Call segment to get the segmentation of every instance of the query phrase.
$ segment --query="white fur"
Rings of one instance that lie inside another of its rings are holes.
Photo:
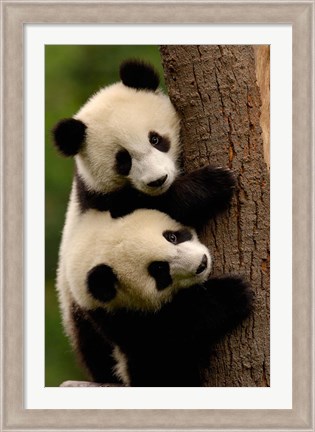
[[[140,209],[125,217],[116,219],[112,219],[108,213],[103,213],[93,210],[87,211],[77,219],[75,229],[63,239],[61,250],[58,284],[62,305],[68,304],[69,298],[73,297],[78,304],[85,309],[94,309],[98,307],[103,307],[111,310],[121,307],[146,310],[156,310],[163,304],[169,301],[177,290],[206,280],[210,272],[211,260],[208,249],[200,243],[195,232],[190,229],[193,236],[191,240],[175,245],[167,241],[163,236],[163,232],[167,230],[178,230],[183,227],[167,215],[158,211]],[[107,303],[103,303],[95,299],[88,293],[86,284],[87,274],[93,267],[105,263],[113,269],[118,278],[117,295],[113,300]],[[157,290],[155,280],[148,274],[148,266],[153,261],[168,261],[170,265],[170,273],[174,283],[162,291]],[[205,253],[208,258],[208,268],[202,273],[197,276],[196,271]]]
[[[117,345],[116,347],[115,345],[112,355],[116,363],[114,367],[114,371],[113,371],[117,378],[121,380],[126,386],[130,386],[130,381],[128,369],[128,361],[126,356]]]
[[[179,139],[180,122],[177,114],[168,97],[161,92],[143,91],[126,87],[120,82],[104,88],[90,98],[74,117],[82,121],[87,127],[85,144],[75,157],[79,173],[91,189],[101,192],[109,192],[115,190],[126,182],[126,178],[117,174],[115,170],[115,157],[117,152],[122,149],[126,149],[132,157],[132,166],[127,179],[138,189],[149,194],[161,194],[170,186],[178,172],[177,163],[180,150]],[[168,152],[162,152],[151,146],[148,136],[150,132],[155,132],[162,136],[167,136],[171,145]],[[149,188],[147,184],[160,178],[168,175],[167,181],[161,188]]]
[[[160,92],[136,90],[125,86],[120,82],[104,88],[90,98],[74,117],[86,123],[86,140],[75,158],[78,171],[90,189],[105,193],[117,190],[129,181],[138,189],[149,194],[161,194],[170,186],[178,172],[177,162],[180,151],[179,137],[180,125],[179,118],[168,97]],[[150,257],[146,256],[149,246],[152,247],[155,237],[146,226],[145,215],[137,217],[139,223],[130,218],[124,221],[112,219],[108,212],[99,213],[91,210],[82,215],[78,207],[74,181],[69,204],[59,254],[59,266],[57,274],[57,286],[65,327],[69,332],[71,320],[70,312],[73,299],[86,308],[94,308],[101,305],[87,293],[85,283],[87,269],[102,262],[115,266],[120,259],[122,269],[116,269],[122,272],[124,283],[119,294],[109,307],[113,308],[121,304],[127,304],[131,307],[156,308],[171,297],[169,288],[159,294],[153,286],[152,278],[147,275],[144,265]],[[118,175],[115,169],[117,151],[126,149],[132,157],[132,166],[127,178]],[[164,153],[157,150],[149,143],[148,132],[156,132],[162,136],[167,136],[171,144],[168,152]],[[167,181],[161,188],[149,188],[146,184],[164,176],[168,175]],[[139,271],[142,276],[139,280],[135,271],[138,262],[144,262]],[[132,291],[136,280],[138,288],[145,287],[145,292]],[[144,246],[137,247],[137,236],[142,239]],[[129,238],[129,242],[118,243],[120,238]],[[158,242],[152,250],[158,251]],[[168,220],[167,225],[175,223]],[[174,257],[174,269],[177,264]],[[165,245],[165,240],[159,239]],[[119,237],[120,232],[125,234]]]

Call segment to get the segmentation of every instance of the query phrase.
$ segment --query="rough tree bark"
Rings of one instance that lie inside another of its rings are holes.
[[[243,274],[251,283],[256,295],[255,310],[253,315],[216,347],[215,353],[205,374],[205,386],[269,386],[269,202],[269,189],[268,152],[264,151],[261,123],[261,98],[257,81],[266,82],[261,75],[261,68],[267,64],[260,61],[262,53],[266,54],[268,47],[263,47],[261,52],[251,46],[161,46],[160,50],[165,74],[166,83],[170,97],[182,119],[183,162],[186,172],[210,164],[230,167],[236,175],[238,186],[230,210],[224,215],[209,223],[205,230],[200,234],[203,241],[208,245],[214,257],[214,275],[228,273]],[[264,122],[268,125],[268,117],[265,113],[264,109]],[[265,137],[269,132],[264,125]]]

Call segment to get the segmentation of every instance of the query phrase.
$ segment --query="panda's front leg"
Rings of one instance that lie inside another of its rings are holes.
[[[112,354],[113,352],[113,344],[106,340],[95,320],[92,313],[83,310],[77,305],[73,305],[71,309],[71,331],[74,342],[76,353],[80,362],[84,367],[88,373],[89,377],[94,381],[100,383],[107,383],[118,384],[120,383],[113,372],[115,364]]]
[[[213,277],[203,284],[193,286],[180,290],[175,296],[172,301],[163,307],[158,313],[160,328],[167,329],[167,334],[172,346],[176,343],[182,346],[191,347],[191,352],[202,353],[207,353],[211,351],[212,345],[218,341],[250,315],[253,307],[254,299],[254,294],[248,283],[239,277],[230,276],[226,277]]]
[[[204,322],[204,330],[209,333],[214,342],[222,337],[228,332],[240,324],[243,320],[249,316],[253,308],[254,302],[254,293],[249,284],[238,276],[229,276],[225,277],[211,278],[204,284],[204,306],[207,310],[203,316]]]
[[[177,178],[169,189],[161,198],[161,205],[160,210],[164,211],[172,217],[185,225],[193,226],[198,228],[210,218],[214,217],[228,208],[232,198],[236,183],[234,175],[229,169],[209,166],[207,166]]]

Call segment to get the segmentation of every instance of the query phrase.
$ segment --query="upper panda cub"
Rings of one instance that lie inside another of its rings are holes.
[[[180,138],[180,120],[168,97],[158,90],[159,76],[151,66],[139,61],[126,61],[120,68],[121,81],[102,89],[90,98],[72,118],[61,120],[54,128],[54,142],[63,155],[75,157],[76,167],[75,180],[70,202],[78,204],[77,212],[82,213],[88,209],[109,210],[113,218],[123,216],[138,208],[149,208],[161,210],[180,222],[190,226],[198,226],[228,207],[232,195],[235,182],[230,171],[220,168],[206,167],[183,176],[179,176]]]
[[[93,380],[99,382],[119,382],[134,386],[202,386],[202,365],[207,363],[211,346],[227,332],[241,322],[250,312],[252,301],[252,293],[246,283],[237,277],[208,278],[212,262],[208,249],[200,243],[193,229],[185,227],[161,212],[142,209],[122,218],[112,219],[108,213],[103,214],[94,210],[88,210],[81,217],[76,231],[63,251],[67,256],[67,260],[61,260],[58,286],[65,327]]]

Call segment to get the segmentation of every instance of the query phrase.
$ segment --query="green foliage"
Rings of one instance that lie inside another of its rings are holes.
[[[102,87],[118,80],[119,63],[129,58],[139,58],[151,63],[156,67],[163,78],[163,72],[157,46],[135,46],[71,45],[47,45],[45,51],[45,178],[45,186],[46,190],[45,203],[45,259],[46,289],[45,352],[46,374],[45,381],[47,386],[57,386],[63,381],[68,379],[79,380],[85,378],[76,363],[69,343],[63,333],[54,284],[57,265],[58,251],[71,184],[73,172],[73,160],[60,157],[52,144],[51,131],[54,125],[62,118],[71,117],[88,98],[92,94]]]

